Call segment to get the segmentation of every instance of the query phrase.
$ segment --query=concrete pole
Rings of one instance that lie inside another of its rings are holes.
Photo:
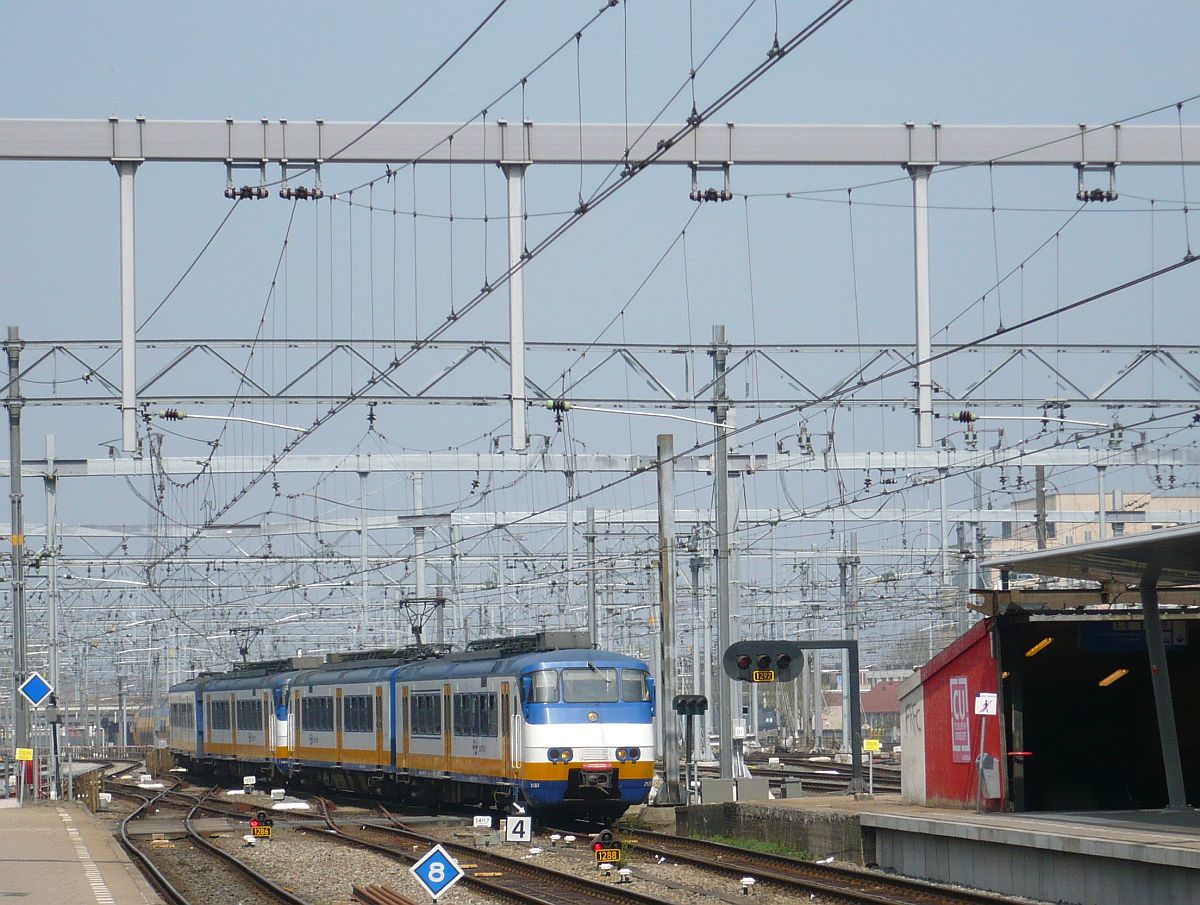
[[[728,458],[728,440],[725,426],[728,412],[726,389],[727,348],[724,325],[715,325],[713,329],[713,347],[710,353],[714,362],[714,403],[712,410],[717,425],[714,449],[714,473],[716,508],[715,518],[716,546],[715,578],[716,582],[718,646],[714,659],[718,663],[730,644],[730,538]],[[733,708],[737,699],[732,681],[721,673],[717,682],[718,690],[716,706],[719,724],[720,778],[733,779]]]
[[[525,251],[524,181],[527,165],[523,163],[506,163],[501,165],[507,182],[509,257],[510,277],[508,281],[510,358],[511,434],[511,449],[523,452],[527,447],[526,428],[524,312],[523,287],[523,264]]]
[[[115,162],[119,178],[121,319],[121,351],[122,373],[121,403],[122,427],[122,450],[128,453],[137,452],[136,415],[135,337],[136,329],[135,286],[134,178],[139,161],[124,160]]]
[[[933,167],[929,165],[909,165],[908,169],[913,181],[914,260],[916,321],[917,393],[918,436],[917,443],[918,447],[931,447],[933,442],[932,375],[930,321],[930,272],[928,194],[928,183]]]
[[[58,625],[60,600],[59,595],[57,560],[58,552],[57,519],[57,475],[55,465],[55,436],[49,433],[46,437],[46,471],[44,477],[46,500],[46,537],[48,597],[47,601],[49,640],[49,680],[65,710],[66,697],[59,688],[59,630]]]
[[[674,697],[677,693],[674,558],[675,526],[675,483],[673,434],[660,434],[657,438],[658,513],[660,582],[660,654],[661,674],[659,680],[660,696],[658,709],[662,712],[664,783],[657,800],[665,804],[683,804],[680,786],[678,720],[673,708]]]
[[[10,484],[11,518],[10,527],[13,622],[13,671],[12,706],[14,747],[29,747],[29,715],[27,702],[17,689],[26,677],[27,669],[26,609],[25,548],[23,509],[21,421],[23,402],[20,392],[20,355],[23,345],[17,326],[9,326],[5,346],[8,362],[9,385],[7,402],[10,438]]]
[[[598,628],[597,597],[595,508],[589,506],[586,511],[586,530],[585,537],[588,563],[587,572],[587,621],[590,645],[594,648],[599,647]]]
[[[1098,490],[1098,540],[1102,540],[1106,539],[1107,529],[1107,499],[1106,484],[1105,480],[1106,476],[1106,466],[1098,464],[1097,468]]]

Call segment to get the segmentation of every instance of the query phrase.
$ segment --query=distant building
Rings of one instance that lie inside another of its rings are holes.
[[[1177,524],[1185,524],[1200,521],[1200,496],[1175,494],[1161,491],[1129,491],[1113,490],[1105,493],[1106,538],[1144,532]],[[1046,531],[1047,548],[1099,540],[1099,495],[1095,493],[1047,493],[1045,506],[1048,516]],[[999,537],[989,538],[987,546],[988,555],[1037,549],[1036,525],[1032,519],[1028,521],[1001,523]],[[1031,497],[1013,502],[1012,508],[1019,511],[1036,513],[1036,498]],[[1068,520],[1054,518],[1058,513],[1070,513],[1073,517]]]

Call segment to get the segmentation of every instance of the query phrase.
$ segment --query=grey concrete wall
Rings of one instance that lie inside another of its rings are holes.
[[[1196,905],[1200,900],[1200,871],[1184,867],[1068,851],[1027,847],[874,827],[877,866],[908,876],[938,882],[947,882],[1066,905]]]
[[[797,852],[807,852],[817,859],[833,855],[839,859],[859,864],[870,863],[874,860],[874,852],[864,850],[864,839],[857,814],[824,810],[812,811],[742,802],[681,807],[676,809],[677,832],[685,835],[708,836],[723,836],[772,842],[782,842]]]

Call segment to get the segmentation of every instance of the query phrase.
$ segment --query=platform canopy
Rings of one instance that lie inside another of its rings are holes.
[[[1200,584],[1200,523],[1172,528],[1167,528],[1111,539],[1000,557],[983,562],[984,567],[1040,575],[1137,585],[1150,567],[1158,566],[1158,586],[1180,586]]]

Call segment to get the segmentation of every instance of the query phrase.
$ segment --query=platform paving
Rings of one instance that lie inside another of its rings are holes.
[[[30,905],[163,905],[162,900],[147,883],[113,835],[111,828],[76,802],[47,802],[42,804],[0,810],[0,897]]]

